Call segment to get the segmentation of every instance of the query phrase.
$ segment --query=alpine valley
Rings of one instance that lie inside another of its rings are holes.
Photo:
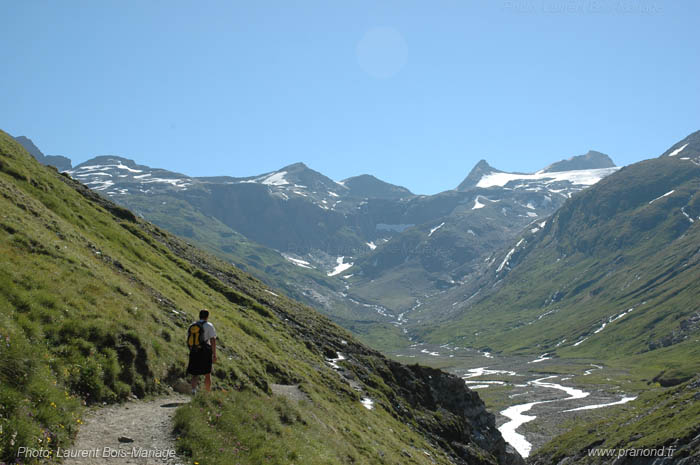
[[[119,156],[99,156],[73,167],[62,158],[46,158],[25,136],[16,139],[42,164],[61,163],[66,176],[91,188],[98,200],[121,205],[143,219],[184,239],[183,250],[194,245],[247,272],[278,292],[316,308],[356,337],[397,360],[407,359],[451,372],[480,394],[489,409],[500,411],[494,422],[508,442],[532,463],[700,464],[700,232],[700,131],[673,145],[659,157],[619,168],[607,155],[595,151],[558,161],[534,173],[513,173],[496,169],[482,159],[457,187],[434,195],[419,195],[366,174],[336,182],[301,163],[252,177],[194,177],[150,167]],[[653,450],[672,447],[674,456],[608,456],[590,453],[597,450]],[[515,460],[499,449],[497,460]]]

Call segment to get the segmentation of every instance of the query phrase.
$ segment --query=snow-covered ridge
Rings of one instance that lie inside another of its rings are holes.
[[[131,189],[141,192],[149,192],[152,185],[167,185],[178,189],[185,190],[195,182],[190,178],[177,176],[176,174],[157,169],[150,173],[145,173],[143,169],[138,169],[128,166],[121,160],[116,158],[112,159],[100,157],[99,160],[105,160],[105,163],[79,166],[66,172],[73,178],[82,182],[94,190],[104,191],[109,195],[121,195],[129,193],[129,189],[125,184],[132,184]],[[155,172],[159,176],[152,176]]]
[[[522,174],[501,172],[486,174],[480,179],[476,186],[481,188],[496,187],[505,187],[509,182],[516,181],[521,181],[525,182],[534,181],[542,181],[545,185],[557,182],[568,182],[574,185],[583,186],[589,186],[594,184],[619,169],[619,167],[583,170],[578,170],[555,172],[547,172],[541,171],[531,174]]]

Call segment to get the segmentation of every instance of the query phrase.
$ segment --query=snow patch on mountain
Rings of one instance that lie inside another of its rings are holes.
[[[662,198],[672,195],[675,191],[675,189],[674,189],[654,199],[649,202],[649,205],[653,204],[654,202]]]
[[[679,148],[671,152],[668,156],[671,157],[675,156],[682,152],[689,144],[687,142],[686,144]]]
[[[341,256],[336,259],[337,266],[330,272],[326,274],[329,276],[334,276],[339,274],[343,272],[353,266],[352,262],[348,263],[344,263],[343,264],[345,256]]]
[[[263,178],[258,178],[262,184],[269,185],[278,186],[287,185],[290,183],[285,179],[286,171],[281,171],[272,174]]]
[[[542,181],[546,184],[558,182],[568,182],[575,185],[586,186],[593,185],[605,177],[619,169],[619,167],[608,168],[554,172],[549,172],[539,171],[533,174],[523,174],[499,172],[486,174],[479,181],[476,186],[481,188],[498,187],[505,187],[509,182],[516,181]]]
[[[284,258],[293,264],[300,267],[309,269],[313,269],[314,267],[307,261],[300,259],[298,259],[286,254],[282,254]]]
[[[435,232],[441,228],[445,225],[445,222],[442,222],[441,224],[431,229],[428,235],[428,237],[431,237],[433,234]]]

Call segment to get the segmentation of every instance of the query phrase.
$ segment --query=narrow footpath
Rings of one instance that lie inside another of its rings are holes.
[[[174,413],[177,407],[188,402],[190,398],[183,395],[174,394],[147,401],[138,400],[119,405],[112,405],[97,409],[87,414],[73,447],[60,453],[71,455],[62,463],[70,465],[182,465],[189,462],[175,455],[175,439],[172,434]]]

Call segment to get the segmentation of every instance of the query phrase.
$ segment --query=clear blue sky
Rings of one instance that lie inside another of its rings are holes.
[[[666,148],[700,127],[700,1],[506,0],[502,1],[442,0],[250,1],[44,1],[4,1],[0,45],[0,127],[13,135],[28,135],[47,154],[63,154],[78,163],[99,154],[118,154],[148,165],[196,175],[254,175],[300,161],[337,180],[367,172],[425,195],[455,187],[481,157],[502,170],[534,171],[554,161],[594,149],[610,154],[619,165],[662,154]]]

